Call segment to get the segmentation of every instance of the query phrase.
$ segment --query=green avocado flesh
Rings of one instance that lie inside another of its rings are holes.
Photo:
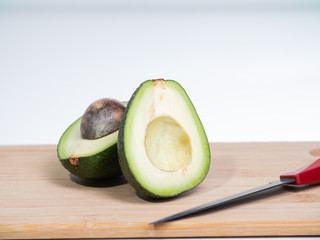
[[[81,118],[79,118],[66,130],[60,139],[57,150],[61,164],[69,171],[73,174],[81,178],[88,179],[96,179],[112,177],[122,174],[118,161],[117,150],[117,145],[118,131],[117,131],[99,139],[92,140],[82,139],[80,130]]]
[[[127,180],[135,189],[139,193],[143,195],[155,198],[163,198],[172,197],[193,188],[203,181],[207,174],[210,164],[210,150],[207,137],[201,122],[192,103],[184,89],[176,82],[172,80],[149,80],[141,84],[139,88],[135,91],[128,104],[120,127],[118,141],[118,153],[120,166],[124,175]]]

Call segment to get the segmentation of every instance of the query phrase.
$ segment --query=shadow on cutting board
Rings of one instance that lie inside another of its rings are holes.
[[[196,187],[179,195],[178,196],[166,199],[154,199],[140,195],[131,187],[122,175],[114,178],[97,180],[88,180],[82,179],[67,172],[59,162],[56,156],[50,154],[52,159],[44,165],[45,171],[51,182],[64,187],[73,188],[89,187],[96,188],[114,188],[114,190],[105,190],[107,196],[124,201],[134,202],[147,201],[157,203],[166,202],[188,198],[198,198],[208,194],[210,192],[225,185],[233,176],[236,168],[237,159],[229,154],[229,149],[213,149],[212,144],[211,145],[211,165],[208,174],[202,183],[201,183]]]
[[[84,188],[91,188],[95,192],[102,192],[106,194],[106,198],[111,198],[127,202],[138,202],[142,200],[135,196],[135,192],[127,182],[123,175],[108,179],[92,180],[88,180],[82,179],[71,174],[61,165],[58,158],[54,155],[51,152],[49,157],[51,159],[44,164],[43,165],[43,172],[45,175],[47,180],[54,184],[64,188],[77,189],[82,192]]]
[[[119,176],[107,179],[91,180],[82,179],[76,176],[71,174],[60,164],[59,159],[55,156],[51,156],[52,159],[44,164],[44,171],[46,175],[52,183],[65,187],[76,188],[78,188],[82,186],[98,188],[109,188],[121,185],[126,184],[127,182],[123,176]]]
[[[127,183],[127,182],[123,175],[110,178],[104,179],[91,180],[83,179],[71,174],[69,174],[71,180],[76,183],[85,186],[99,188],[104,188],[113,187]]]

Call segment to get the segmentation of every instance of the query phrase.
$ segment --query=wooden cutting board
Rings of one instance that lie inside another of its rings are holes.
[[[153,201],[141,198],[122,177],[96,184],[71,179],[69,173],[61,166],[56,154],[56,146],[0,146],[0,238],[11,239],[84,238],[123,238],[198,237],[239,236],[293,236],[320,235],[320,185],[299,187],[282,187],[238,203],[181,220],[155,225],[148,225],[148,223],[186,209],[276,180],[281,174],[301,167],[316,159],[309,154],[309,150],[320,146],[320,142],[302,143],[217,143],[211,145],[212,163],[208,176],[198,187],[181,196],[169,200]]]

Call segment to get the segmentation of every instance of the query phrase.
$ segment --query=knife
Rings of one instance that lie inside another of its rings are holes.
[[[301,168],[295,171],[291,172],[281,175],[279,180],[270,183],[265,185],[261,186],[242,192],[211,202],[183,211],[165,218],[149,223],[150,224],[155,224],[163,222],[170,221],[183,217],[196,213],[217,207],[255,194],[264,191],[274,188],[290,184],[295,185],[316,184],[320,184],[320,158],[312,163]]]

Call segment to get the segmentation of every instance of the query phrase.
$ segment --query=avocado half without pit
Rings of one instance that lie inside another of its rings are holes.
[[[118,154],[120,166],[123,173],[128,182],[134,187],[137,192],[143,195],[154,198],[166,198],[175,196],[193,188],[203,181],[207,174],[210,164],[210,149],[207,137],[201,122],[192,103],[184,89],[177,82],[170,80],[156,79],[158,80],[149,80],[142,83],[132,96],[126,108],[120,127],[118,141]]]
[[[61,163],[68,171],[77,176],[84,179],[97,179],[113,177],[121,174],[121,170],[119,165],[117,153],[117,144],[119,128],[125,108],[124,104],[114,99],[105,98],[93,102],[86,110],[82,117],[75,121],[63,134],[58,144],[57,152]]]

